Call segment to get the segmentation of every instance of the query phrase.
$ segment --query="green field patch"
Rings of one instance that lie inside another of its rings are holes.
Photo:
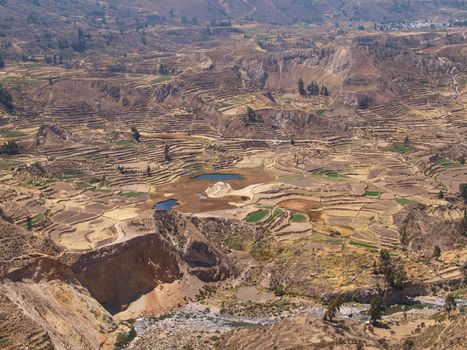
[[[97,188],[99,189],[95,189],[91,190],[94,192],[103,193],[110,193],[114,190],[106,188]]]
[[[22,132],[15,130],[0,130],[0,137],[9,138],[16,138],[24,136],[26,136],[26,134]]]
[[[397,198],[396,201],[398,204],[406,206],[414,205],[419,204],[419,203],[413,200],[406,198]]]
[[[463,166],[460,163],[454,162],[448,159],[443,158],[441,159],[436,160],[435,164],[438,165],[442,166],[446,168],[455,168]]]
[[[283,182],[288,181],[294,181],[301,180],[305,179],[305,175],[301,174],[296,174],[298,175],[289,175],[280,177],[278,180]]]
[[[341,175],[336,171],[335,171],[323,168],[324,169],[318,169],[311,172],[312,175],[319,176],[323,176],[331,178],[337,178]]]
[[[0,337],[0,346],[6,345],[10,342],[9,338],[5,337]]]
[[[123,192],[119,194],[120,196],[128,198],[132,198],[136,197],[147,194],[144,192]]]
[[[375,191],[366,191],[365,196],[370,197],[379,197],[382,193],[383,192]]]
[[[221,109],[229,107],[231,107],[234,105],[225,101],[222,102],[216,105],[216,109]]]
[[[377,251],[378,247],[374,245],[367,243],[360,242],[354,241],[350,241],[349,244],[350,245],[358,247],[362,247],[372,249]]]
[[[254,212],[247,215],[246,220],[246,222],[251,223],[255,223],[262,220],[271,213],[269,209],[261,209],[259,210]]]
[[[158,84],[164,82],[171,81],[172,79],[173,78],[167,75],[163,75],[156,79],[150,81],[151,84]]]
[[[65,168],[59,178],[63,179],[67,179],[84,176],[84,174],[81,170],[77,169],[69,168]]]
[[[41,213],[41,214],[36,215],[32,220],[32,224],[34,225],[37,225],[41,223],[46,220],[46,219],[45,215]]]
[[[133,148],[131,147],[136,147],[138,143],[134,140],[132,139],[128,139],[130,140],[118,140],[118,141],[114,143],[119,146]]]
[[[40,213],[41,214],[38,214],[31,219],[31,224],[33,227],[38,225],[45,221],[46,221],[46,216],[44,214]],[[27,228],[27,223],[23,224],[22,226],[25,228]]]
[[[257,35],[256,36],[257,40],[262,41],[269,41],[274,39],[278,36],[273,35],[263,34],[259,34]]]
[[[36,84],[40,82],[38,79],[34,79],[26,77],[12,76],[6,76],[0,79],[0,84],[5,85],[3,84],[10,85],[32,85]]]
[[[317,233],[316,233],[311,236],[311,240],[315,242],[326,243],[326,244],[337,245],[342,244],[343,240],[344,239],[336,238],[324,235]]]
[[[280,216],[283,212],[283,210],[276,208],[273,213],[268,219],[266,222],[266,224],[269,224],[273,222],[276,217]]]
[[[80,181],[82,182],[78,182],[77,185],[79,189],[87,189],[91,187],[90,183],[86,181]]]
[[[296,223],[303,223],[308,221],[308,217],[304,214],[300,213],[295,213],[292,215],[291,222]]]
[[[392,145],[391,146],[389,149],[391,151],[397,153],[403,154],[412,152],[416,149],[411,145],[407,145],[399,143],[396,143]]]

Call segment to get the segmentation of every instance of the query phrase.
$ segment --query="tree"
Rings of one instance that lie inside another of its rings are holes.
[[[403,342],[402,346],[402,350],[412,350],[415,346],[415,344],[413,340],[411,339],[407,339]]]
[[[151,175],[151,169],[149,163],[147,166],[147,171],[146,169],[147,175],[149,178]]]
[[[450,293],[446,296],[445,301],[444,309],[447,314],[448,318],[450,318],[450,316],[451,312],[457,309],[457,304],[454,295],[451,293]]]
[[[463,183],[459,185],[459,191],[461,195],[461,196],[464,200],[465,203],[467,203],[467,183]]]
[[[323,96],[329,96],[329,92],[326,86],[323,85],[321,88],[320,94]]]
[[[0,87],[0,104],[7,112],[11,112],[14,111],[14,107],[12,97],[8,90],[5,88],[1,86]]]
[[[14,141],[8,141],[3,145],[2,150],[1,154],[2,153],[8,155],[14,155],[19,154],[19,145]]]
[[[170,155],[170,147],[168,143],[165,143],[164,148],[164,158],[166,162],[170,162],[172,159]]]
[[[407,135],[404,140],[404,145],[405,147],[409,147],[411,143],[409,138]]]
[[[358,109],[368,109],[369,107],[369,98],[368,96],[364,96],[360,98],[359,97],[358,105]]]
[[[316,81],[312,81],[307,87],[308,94],[311,96],[315,96],[319,95],[319,91],[320,91],[318,84],[317,85]]]
[[[340,296],[337,296],[337,297],[331,300],[328,305],[324,315],[323,318],[326,321],[328,321],[332,323],[336,315],[339,311],[342,304],[342,300]]]
[[[298,91],[301,96],[306,96],[306,94],[307,94],[304,86],[304,82],[303,79],[300,78],[298,81]]]
[[[33,226],[32,218],[29,216],[28,215],[26,222],[26,228],[30,231],[32,230]]]
[[[433,252],[432,257],[436,259],[440,257],[441,255],[441,248],[437,245],[436,245],[433,250]]]
[[[459,225],[459,230],[462,235],[467,236],[467,210],[465,210],[464,213],[463,219],[461,221]]]
[[[140,138],[141,136],[139,132],[136,127],[131,127],[131,130],[130,128],[132,135],[133,139],[137,142],[139,143],[140,142]]]
[[[371,324],[375,325],[377,324],[379,320],[381,320],[384,309],[384,307],[382,303],[382,299],[381,295],[375,295],[371,300],[370,308],[369,310],[370,320]]]
[[[402,266],[395,265],[392,261],[389,253],[386,249],[382,249],[380,252],[379,270],[378,272],[384,275],[386,283],[390,286],[394,288],[398,289],[402,288],[407,277],[407,276]]]
[[[441,191],[437,194],[437,198],[439,199],[443,199],[444,198],[444,194],[442,190],[439,190]]]
[[[387,249],[381,249],[380,254],[380,262],[385,265],[389,264],[390,262],[390,255]]]
[[[84,52],[86,49],[87,44],[86,39],[86,37],[82,29],[80,28],[78,28],[78,38],[76,41],[72,42],[71,47],[75,52]]]
[[[3,58],[0,54],[0,69],[3,69],[5,67],[5,63]]]

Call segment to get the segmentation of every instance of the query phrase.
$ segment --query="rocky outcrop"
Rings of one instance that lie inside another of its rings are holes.
[[[106,247],[80,255],[71,267],[78,281],[89,290],[90,294],[111,313],[116,313],[123,310],[132,302],[136,300],[141,296],[151,291],[158,285],[162,283],[171,283],[181,277],[176,257],[168,243],[155,234],[148,234],[114,245]]]
[[[409,206],[400,212],[394,215],[394,220],[401,235],[401,239],[404,243],[407,249],[424,255],[431,258],[435,246],[438,246],[443,251],[461,249],[465,247],[467,243],[467,238],[459,231],[460,214],[458,220],[446,220],[449,213],[462,213],[462,209],[460,208],[439,207],[436,212],[422,206]]]
[[[50,123],[44,123],[39,129],[35,137],[35,146],[44,148],[45,147],[54,147],[52,146],[61,147],[65,143],[69,143],[72,139],[71,135],[66,131],[62,128],[57,125]]]
[[[217,218],[200,218],[170,211],[168,212],[155,212],[155,223],[157,233],[165,237],[169,237],[178,253],[182,265],[187,267],[188,272],[196,276],[201,280],[205,282],[211,282],[223,280],[229,277],[236,276],[239,272],[238,262],[229,256],[230,250],[225,243],[230,237],[235,236],[245,240],[253,239],[261,233],[256,229],[240,221]]]

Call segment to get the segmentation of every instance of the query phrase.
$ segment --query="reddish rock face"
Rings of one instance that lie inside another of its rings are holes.
[[[127,305],[136,300],[142,295],[148,293],[161,283],[171,283],[180,277],[177,259],[167,242],[162,240],[156,234],[145,235],[117,245],[100,249],[81,256],[73,268],[77,278],[89,291],[93,297],[111,313],[116,313],[125,309]]]

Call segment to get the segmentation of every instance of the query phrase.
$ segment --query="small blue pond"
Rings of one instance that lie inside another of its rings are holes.
[[[227,174],[211,173],[207,173],[194,177],[195,180],[200,180],[217,181],[215,182],[222,181],[243,180],[243,177],[237,174]]]
[[[171,209],[177,204],[177,200],[173,199],[169,199],[169,200],[164,201],[156,203],[156,204],[154,207],[155,210],[162,211],[167,211]]]

